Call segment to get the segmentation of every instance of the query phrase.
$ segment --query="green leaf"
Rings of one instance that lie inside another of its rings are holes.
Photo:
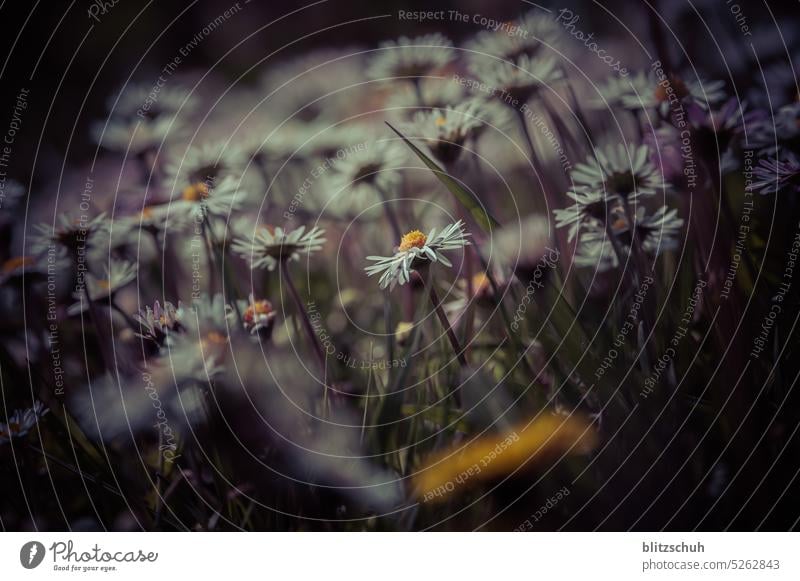
[[[436,162],[432,160],[399,131],[389,123],[385,122],[411,149],[427,167],[431,169],[436,176],[464,207],[469,213],[475,221],[486,233],[490,233],[492,228],[499,227],[499,222],[484,209],[476,196],[470,191],[461,186],[458,182],[447,174]]]

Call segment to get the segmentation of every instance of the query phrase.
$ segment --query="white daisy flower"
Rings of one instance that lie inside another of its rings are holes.
[[[201,183],[211,188],[226,177],[241,178],[244,164],[243,153],[238,146],[211,143],[198,146],[193,146],[181,153],[175,153],[166,167],[166,172],[169,177],[167,182],[175,191],[182,192],[190,188],[196,187]]]
[[[509,23],[508,30],[488,31],[480,31],[471,42],[467,43],[466,47],[470,50],[478,53],[491,55],[506,60],[513,60],[522,55],[530,57],[541,56],[541,53],[561,45],[564,37],[561,27],[551,15],[533,10],[519,20]],[[516,27],[517,33],[508,34],[512,28]]]
[[[543,88],[563,79],[563,70],[558,65],[557,59],[552,56],[538,57],[534,59],[525,54],[521,54],[512,60],[500,60],[487,57],[478,57],[471,59],[470,70],[477,79],[496,90],[495,96],[502,98],[504,103],[511,105],[508,101],[509,95],[516,107],[527,102]]]
[[[242,206],[246,195],[239,187],[239,180],[231,176],[226,176],[210,187],[206,182],[198,182],[183,189],[180,193],[180,197],[170,203],[170,207],[164,217],[187,216],[198,219],[206,215],[221,217],[227,219],[232,211],[237,210]]]
[[[58,216],[55,226],[47,223],[41,223],[34,226],[34,232],[30,239],[30,252],[37,254],[47,252],[51,245],[55,244],[62,256],[67,253],[73,254],[91,245],[94,237],[108,232],[108,226],[105,213],[102,213],[92,219],[84,221],[80,218],[64,214]]]
[[[420,111],[415,114],[412,125],[407,127],[407,131],[414,138],[422,140],[438,160],[445,165],[453,164],[461,155],[464,143],[470,138],[474,136],[483,125],[483,121],[479,116],[484,101],[480,99],[471,99],[452,108],[434,109],[427,111]]]
[[[556,228],[569,227],[568,239],[570,242],[575,238],[582,226],[603,230],[603,225],[607,222],[613,222],[613,218],[616,212],[622,213],[621,201],[618,196],[595,190],[587,190],[583,191],[567,192],[567,196],[574,200],[574,204],[565,208],[554,210],[555,224]]]
[[[710,105],[717,104],[726,98],[724,81],[709,81],[702,78],[688,78],[688,80],[673,75],[663,82],[659,82],[654,74],[650,74],[646,85],[636,92],[631,91],[621,96],[621,104],[624,108],[635,111],[641,109],[657,109],[665,116],[671,108],[670,98],[683,105],[694,104],[706,111]]]
[[[589,101],[589,106],[594,109],[605,110],[611,108],[628,108],[630,102],[635,97],[653,93],[653,83],[649,75],[643,71],[639,71],[624,77],[610,75],[605,82],[596,86],[598,97]],[[635,111],[642,107],[635,107]]]
[[[146,306],[144,310],[140,310],[139,313],[133,315],[134,320],[140,324],[140,332],[135,334],[139,337],[150,340],[161,346],[165,345],[169,340],[171,334],[179,332],[184,329],[181,320],[183,316],[183,309],[179,302],[178,309],[171,302],[165,302],[163,308],[159,301],[155,301],[153,308]]]
[[[594,156],[588,158],[586,162],[577,164],[570,175],[575,191],[598,193],[602,192],[609,196],[618,196],[625,201],[631,201],[641,196],[653,196],[657,191],[668,187],[655,165],[650,162],[650,151],[647,145],[638,145],[632,144],[627,148],[622,144],[596,150]]]
[[[301,122],[308,122],[343,118],[359,112],[360,97],[366,92],[364,82],[364,57],[360,48],[321,49],[294,58],[270,68],[262,79],[262,86],[268,98],[267,103],[271,114],[280,119],[291,117]]]
[[[557,257],[557,252],[551,248],[552,241],[550,224],[546,216],[540,215],[530,215],[519,222],[505,225],[494,235],[491,248],[485,251],[496,253],[497,259],[503,267],[515,273],[522,280],[528,281],[532,278],[532,274],[537,268],[541,270],[541,264],[544,257],[553,255]],[[487,260],[492,257],[486,256]]]
[[[138,265],[132,262],[112,260],[110,265],[104,265],[104,275],[101,279],[90,273],[85,274],[84,282],[90,301],[109,301],[117,291],[126,286],[135,280],[138,272]],[[88,307],[86,294],[82,291],[74,291],[73,298],[77,301],[67,309],[68,315],[74,315],[83,311]]]
[[[619,260],[612,244],[605,231],[595,229],[583,234],[577,247],[573,260],[576,267],[585,268],[593,268],[599,273],[606,272],[619,266]],[[627,256],[630,247],[622,247]]]
[[[307,232],[304,225],[287,233],[282,227],[270,228],[260,228],[252,238],[237,238],[232,245],[232,250],[249,262],[251,268],[265,268],[270,271],[274,270],[280,261],[292,261],[299,260],[301,254],[310,254],[321,249],[326,240],[323,236],[325,230],[315,227]]]
[[[94,123],[92,127],[92,134],[97,143],[112,151],[129,151],[136,154],[160,147],[163,143],[184,136],[186,128],[183,116],[187,116],[196,108],[197,100],[182,88],[163,87],[154,95],[151,87],[140,85],[132,85],[125,88],[118,100],[114,97],[108,100],[109,117],[107,121]]]
[[[643,250],[652,256],[658,256],[664,251],[677,249],[680,233],[684,223],[683,219],[679,218],[677,209],[663,206],[649,216],[645,216],[645,208],[640,206],[637,210],[635,227],[637,236],[641,242]]]
[[[365,268],[368,276],[380,274],[379,285],[381,289],[389,288],[393,289],[398,283],[402,285],[410,281],[411,272],[428,262],[438,262],[452,268],[452,264],[442,252],[460,249],[470,244],[468,238],[471,234],[464,232],[464,223],[460,220],[455,223],[447,226],[437,233],[434,227],[427,236],[418,230],[410,231],[402,237],[396,253],[392,257],[368,256],[367,259],[377,263]]]
[[[15,410],[8,419],[8,423],[0,422],[0,443],[4,443],[9,441],[13,438],[21,438],[28,434],[33,427],[37,424],[39,419],[48,413],[49,411],[41,401],[36,400],[31,408],[24,410]]]
[[[392,92],[387,101],[386,107],[395,117],[406,121],[412,118],[414,114],[422,108],[452,108],[464,100],[466,92],[465,87],[451,78],[425,77],[419,80],[419,95],[411,86],[405,85]],[[418,97],[422,96],[422,104]]]
[[[407,159],[406,149],[396,141],[371,139],[362,142],[362,146],[348,148],[345,154],[333,162],[325,184],[332,199],[328,207],[333,210],[345,213],[358,212],[380,201],[395,191],[401,181],[401,175],[398,170]]]
[[[242,321],[246,330],[252,335],[258,334],[264,332],[268,333],[272,330],[277,313],[275,311],[271,302],[265,299],[257,300],[250,294],[247,301],[238,301],[239,310],[242,314]]]
[[[403,37],[395,41],[388,41],[381,44],[380,49],[375,52],[367,69],[367,76],[372,79],[378,79],[402,77],[409,77],[413,78],[422,77],[434,70],[445,66],[455,58],[455,52],[452,47],[452,42],[441,34],[436,33],[413,38]]]

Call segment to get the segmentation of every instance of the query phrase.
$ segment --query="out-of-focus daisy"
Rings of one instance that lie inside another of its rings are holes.
[[[101,279],[90,273],[85,274],[84,283],[90,301],[112,301],[115,293],[135,280],[138,272],[138,265],[132,262],[112,260],[109,265],[104,265],[104,275]],[[88,308],[87,299],[85,292],[74,291],[73,297],[78,301],[69,307],[67,312],[71,315],[79,313]]]
[[[277,315],[273,307],[271,302],[265,299],[256,300],[252,294],[250,294],[248,300],[238,302],[239,308],[242,313],[242,321],[246,330],[252,335],[271,332]]]
[[[184,197],[191,196],[192,189],[203,188],[212,189],[226,177],[241,178],[243,166],[242,151],[237,145],[208,143],[203,145],[193,146],[179,153],[174,154],[166,169],[169,184]]]
[[[42,253],[47,252],[51,245],[55,244],[60,254],[68,253],[73,256],[80,250],[90,246],[97,235],[108,231],[105,212],[91,219],[85,220],[65,214],[59,215],[55,225],[43,223],[34,226],[34,233],[31,237],[30,248],[33,253]]]
[[[385,107],[398,118],[409,121],[421,108],[453,108],[465,99],[465,87],[449,78],[425,77],[419,81],[419,95],[411,87],[406,85],[390,94]]]
[[[12,223],[15,219],[15,215],[12,211],[26,193],[25,187],[20,183],[7,178],[4,182],[0,183],[0,225],[6,225]]]
[[[636,86],[636,90],[626,91],[620,98],[622,107],[635,111],[642,109],[658,109],[662,114],[666,114],[677,105],[671,105],[672,102],[683,106],[690,105],[695,105],[705,110],[727,98],[724,81],[710,81],[699,78],[684,77],[672,75],[660,82],[653,75],[649,75],[647,85],[642,87]]]
[[[307,231],[305,225],[288,232],[280,227],[273,228],[261,227],[251,238],[241,237],[237,238],[232,245],[232,250],[248,261],[252,268],[265,268],[271,271],[283,261],[291,261],[300,259],[301,254],[310,254],[321,249],[326,240],[323,236],[325,230],[315,227]]]
[[[573,262],[576,267],[585,268],[591,268],[600,273],[606,272],[619,266],[619,259],[607,232],[596,229],[592,229],[582,235],[573,258]],[[626,255],[630,248],[622,248]]]
[[[346,154],[333,165],[329,173],[326,185],[333,198],[329,204],[334,211],[349,212],[358,212],[388,197],[400,185],[401,177],[398,168],[406,158],[406,151],[397,142],[385,140],[364,141],[363,146],[348,149]]]
[[[150,340],[161,346],[165,345],[168,341],[171,334],[180,332],[183,328],[181,321],[183,314],[183,309],[180,303],[177,309],[171,302],[165,302],[163,308],[159,301],[155,301],[152,309],[148,306],[132,316],[140,325],[140,330],[137,336]]]
[[[557,228],[569,227],[568,240],[572,241],[578,233],[582,226],[586,225],[590,227],[601,227],[608,222],[613,222],[612,216],[616,209],[621,207],[621,201],[618,196],[599,190],[587,190],[583,191],[567,192],[567,196],[575,200],[574,204],[565,208],[554,210],[555,224]]]
[[[776,193],[786,190],[796,193],[800,190],[800,157],[787,150],[782,159],[760,159],[758,165],[753,170],[754,180],[748,189],[763,195]]]
[[[509,22],[507,28],[494,31],[480,31],[471,42],[467,43],[466,48],[482,55],[490,55],[506,60],[514,60],[518,57],[524,55],[531,58],[540,56],[542,52],[556,48],[560,46],[564,37],[562,28],[551,15],[536,10],[532,10],[522,18],[514,22]]]
[[[203,293],[191,301],[188,306],[178,305],[181,310],[180,323],[186,330],[186,335],[196,341],[217,345],[227,344],[231,326],[230,322],[231,306],[225,300],[222,294],[218,293],[211,295]]]
[[[303,122],[339,119],[357,113],[361,103],[360,98],[368,90],[363,78],[364,62],[362,50],[356,47],[318,50],[294,58],[270,68],[262,79],[262,85],[267,96],[267,104],[271,113],[282,120],[291,117]]]
[[[370,256],[366,258],[377,263],[365,268],[368,276],[380,274],[379,285],[381,289],[388,288],[392,289],[398,284],[402,285],[410,281],[411,272],[421,267],[428,262],[438,262],[452,268],[452,264],[443,253],[447,251],[460,249],[470,244],[468,238],[471,234],[464,232],[464,223],[460,220],[437,232],[435,228],[431,230],[427,236],[417,229],[405,234],[402,238],[395,254],[390,257]]]
[[[552,246],[549,220],[543,215],[530,215],[519,222],[503,226],[494,237],[491,251],[496,252],[497,259],[504,269],[515,273],[519,279],[527,283],[535,278],[537,270],[542,271],[543,261],[547,260],[553,262],[558,259],[558,253]]]
[[[379,49],[374,54],[367,69],[367,76],[373,79],[378,79],[404,77],[412,80],[425,75],[450,63],[455,57],[452,42],[441,34],[435,33],[412,38],[404,36],[395,41],[387,41],[381,44]]]
[[[4,443],[9,441],[13,438],[21,438],[28,434],[33,427],[37,424],[39,419],[48,413],[49,411],[41,401],[36,400],[31,408],[14,411],[8,419],[8,423],[0,422],[0,443]]]
[[[632,144],[627,148],[622,144],[595,151],[595,155],[588,158],[586,162],[577,164],[570,175],[574,188],[583,192],[603,192],[610,196],[618,196],[622,199],[629,202],[641,196],[651,196],[667,186],[657,168],[651,163],[649,148],[645,145]]]
[[[527,55],[523,54],[510,61],[493,59],[486,57],[476,58],[470,61],[470,70],[477,79],[486,84],[495,88],[495,96],[500,97],[504,103],[517,108],[531,99],[542,89],[549,86],[563,78],[563,72],[554,56],[549,56],[533,59]]]
[[[174,215],[190,216],[196,219],[208,215],[225,218],[227,219],[231,212],[240,208],[244,201],[245,194],[239,187],[239,181],[231,176],[227,176],[213,186],[209,186],[206,182],[198,182],[183,189],[179,198],[171,202],[171,206],[163,218],[167,219]]]
[[[110,150],[138,154],[160,147],[166,142],[173,141],[185,133],[185,124],[183,120],[196,108],[197,100],[183,89],[167,86],[160,88],[157,94],[152,94],[152,88],[142,85],[131,85],[123,90],[119,97],[110,98],[108,102],[109,116],[108,121],[96,122],[92,127],[92,135],[99,144]]]
[[[680,232],[684,222],[677,214],[677,210],[663,206],[648,217],[643,206],[637,208],[633,231],[623,213],[617,213],[612,228],[605,230],[593,227],[582,233],[576,252],[574,263],[579,267],[591,267],[603,272],[620,265],[617,251],[621,251],[623,259],[630,254],[632,242],[632,233],[635,232],[642,249],[650,256],[655,257],[668,250],[674,250],[678,245]],[[614,236],[617,242],[616,249],[610,238]]]
[[[590,107],[602,110],[618,107],[627,109],[634,98],[645,95],[652,92],[653,83],[646,72],[640,71],[624,77],[612,75],[608,77],[606,81],[596,86],[598,97],[589,101]],[[635,110],[641,108],[636,105]]]
[[[644,206],[637,207],[634,226],[636,235],[640,242],[644,251],[654,257],[659,255],[666,250],[672,250],[677,247],[679,235],[684,222],[677,214],[677,209],[671,209],[666,206],[662,206],[652,214],[647,216]],[[625,215],[620,215],[612,228],[614,234],[624,247],[629,247],[632,243],[632,232]]]
[[[460,156],[463,150],[464,143],[476,133],[483,123],[479,116],[483,101],[478,99],[471,99],[449,109],[436,109],[418,112],[414,117],[414,124],[407,129],[413,137],[421,139],[440,162],[446,165],[454,163]]]

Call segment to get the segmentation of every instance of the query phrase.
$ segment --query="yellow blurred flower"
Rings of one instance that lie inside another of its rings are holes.
[[[495,434],[477,439],[459,449],[450,449],[430,459],[414,478],[414,492],[424,502],[441,499],[462,486],[492,479],[510,474],[522,467],[526,469],[541,467],[564,455],[576,455],[589,453],[597,445],[597,435],[590,421],[582,417],[553,415],[541,415],[526,427],[522,426],[508,434],[499,435]]]

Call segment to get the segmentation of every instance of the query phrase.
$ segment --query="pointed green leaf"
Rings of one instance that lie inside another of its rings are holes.
[[[454,179],[445,172],[436,162],[432,160],[399,131],[389,123],[385,123],[405,142],[427,167],[431,169],[436,176],[464,207],[470,214],[478,225],[487,233],[499,226],[499,222],[484,209],[475,194],[462,186]]]

